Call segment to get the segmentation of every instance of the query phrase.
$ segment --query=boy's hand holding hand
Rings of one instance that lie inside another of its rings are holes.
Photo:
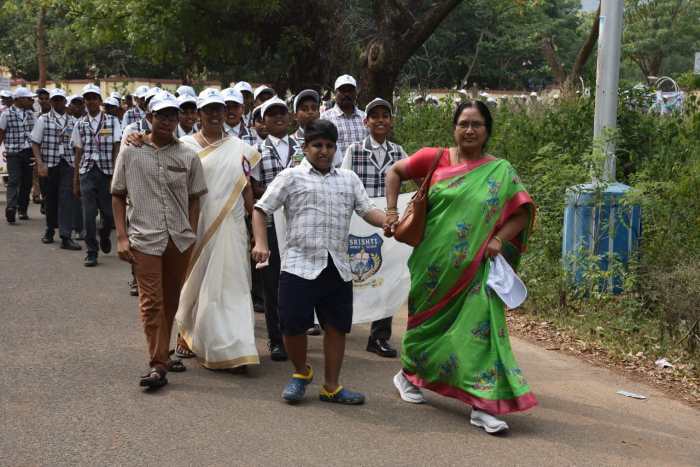
[[[255,262],[259,264],[268,262],[270,255],[270,251],[267,245],[268,244],[262,245],[256,243],[252,250],[251,256]]]
[[[396,226],[399,221],[399,214],[395,207],[392,209],[387,209],[384,223],[383,227],[385,237],[391,237],[394,235]]]

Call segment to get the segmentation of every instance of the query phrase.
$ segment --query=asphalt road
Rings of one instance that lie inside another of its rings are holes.
[[[700,419],[698,411],[668,398],[658,391],[569,357],[517,340],[513,341],[517,356],[541,404],[528,412],[505,417],[512,428],[506,436],[490,436],[468,424],[468,407],[428,392],[428,404],[417,407],[400,401],[390,380],[399,367],[397,360],[383,359],[363,351],[368,326],[357,326],[350,337],[343,376],[346,385],[365,392],[369,401],[362,407],[341,407],[317,401],[318,383],[310,386],[305,403],[292,407],[281,402],[280,392],[291,370],[288,364],[270,362],[264,339],[257,339],[263,363],[244,376],[208,371],[189,360],[187,373],[170,375],[171,384],[156,394],[145,394],[136,383],[145,366],[145,342],[138,318],[136,300],[127,293],[128,268],[113,255],[101,256],[101,264],[94,270],[82,267],[83,252],[67,252],[39,242],[44,223],[34,206],[31,220],[12,227],[0,220],[0,466],[122,465],[149,466],[310,465],[487,465],[618,465],[643,466],[700,465]],[[311,338],[311,358],[317,369],[321,368],[320,338]],[[620,388],[649,396],[645,402],[614,394]],[[394,342],[398,344],[405,317],[396,320]],[[257,315],[256,335],[265,336],[263,316]]]

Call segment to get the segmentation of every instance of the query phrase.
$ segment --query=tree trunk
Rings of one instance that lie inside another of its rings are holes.
[[[468,86],[468,82],[475,65],[478,59],[479,54],[481,45],[483,41],[485,34],[485,30],[481,30],[479,38],[475,47],[475,51],[473,59],[466,74],[461,83],[461,88],[465,88]]]
[[[47,6],[41,5],[38,10],[36,28],[36,47],[39,76],[39,81],[38,86],[42,88],[46,86],[48,75],[46,39],[46,29],[45,25],[46,7]]]
[[[413,54],[423,45],[445,18],[463,0],[447,0],[435,1],[422,13],[416,13],[423,2],[413,1],[407,6],[403,0],[374,0],[373,5],[374,19],[377,26],[377,33],[367,44],[361,55],[362,72],[360,78],[359,101],[361,105],[376,97],[381,97],[390,101],[393,99],[393,93],[400,71]]]

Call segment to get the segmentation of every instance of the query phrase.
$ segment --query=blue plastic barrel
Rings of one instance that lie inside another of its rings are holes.
[[[596,261],[601,271],[608,271],[613,261],[625,267],[638,249],[641,233],[641,206],[622,204],[622,197],[632,188],[620,183],[602,185],[590,184],[579,185],[569,188],[566,193],[566,206],[564,216],[564,229],[562,249],[564,267],[569,271],[576,287],[584,282],[584,272],[592,261]],[[622,279],[619,274],[611,274],[609,278],[597,284],[600,290],[618,293],[622,291]]]

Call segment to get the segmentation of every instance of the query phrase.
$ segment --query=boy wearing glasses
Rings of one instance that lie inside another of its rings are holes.
[[[201,163],[195,152],[174,136],[179,116],[179,102],[170,93],[162,92],[153,98],[149,106],[152,116],[152,132],[144,136],[142,146],[125,145],[117,158],[111,190],[117,234],[118,254],[121,259],[132,264],[139,289],[139,306],[149,352],[150,368],[140,381],[142,387],[155,389],[167,384],[167,371],[185,371],[181,361],[169,361],[169,346],[172,327],[192,246],[196,239],[196,229],[199,213],[199,199],[207,190]],[[127,223],[126,196],[132,201]]]

